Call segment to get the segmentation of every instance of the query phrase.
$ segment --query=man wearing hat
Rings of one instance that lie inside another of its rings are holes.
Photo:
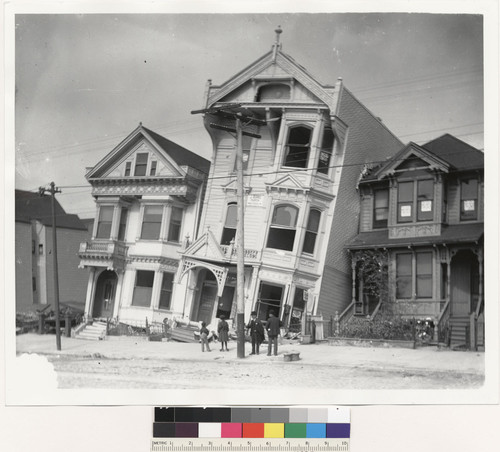
[[[251,319],[247,325],[247,329],[251,336],[252,346],[252,350],[251,355],[255,354],[259,354],[259,348],[264,339],[264,328],[262,323],[257,317],[257,312],[252,310],[251,315]]]
[[[274,311],[269,311],[269,318],[267,322],[266,327],[268,334],[268,356],[270,356],[273,348],[275,357],[277,355],[278,343],[278,337],[280,333],[280,321],[275,315]]]

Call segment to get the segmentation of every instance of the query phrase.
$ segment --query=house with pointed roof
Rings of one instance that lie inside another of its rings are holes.
[[[52,246],[52,197],[22,190],[15,190],[15,238],[16,260],[16,312],[21,313],[33,312],[42,305],[53,305],[54,298]],[[86,277],[78,268],[79,263],[78,252],[80,242],[87,239],[87,228],[77,215],[66,213],[56,198],[54,205],[56,218],[56,225],[59,279],[59,294],[61,302],[83,307],[86,291]]]
[[[86,177],[92,187],[92,194],[96,203],[96,215],[90,240],[81,243],[79,251],[80,267],[88,269],[85,314],[88,319],[113,318],[127,324],[140,326],[183,315],[183,286],[177,284],[175,276],[179,268],[180,254],[184,247],[197,236],[202,206],[203,195],[210,166],[208,161],[140,124],[137,128],[92,168],[87,172]]]
[[[364,172],[359,180],[359,192],[361,207],[359,234],[348,242],[347,247],[352,254],[352,303],[348,314],[372,316],[381,308],[398,315],[427,319],[435,325],[435,340],[447,341],[453,346],[484,347],[484,243],[484,154],[448,133],[420,146],[411,142],[385,162]],[[376,251],[382,256],[381,267],[386,266],[386,292],[376,294],[370,289],[365,264],[368,251],[371,256]]]
[[[245,124],[242,142],[244,190],[244,294],[246,319],[254,309],[260,318],[266,320],[271,309],[278,316],[285,328],[300,332],[306,314],[330,318],[350,304],[351,272],[350,256],[344,245],[357,234],[359,215],[359,201],[357,186],[360,169],[365,163],[383,160],[401,150],[402,142],[347,89],[340,76],[334,85],[322,84],[290,56],[283,52],[278,27],[275,42],[270,51],[219,86],[208,80],[204,104],[204,124],[214,147],[198,239],[182,253],[179,281],[188,281],[184,312],[187,318],[209,324],[222,315],[235,320],[236,308],[236,251],[235,240],[237,221],[236,172],[236,136],[227,131],[234,127],[234,120],[223,111],[225,106],[229,108],[237,107],[242,114],[264,121],[265,125]]]

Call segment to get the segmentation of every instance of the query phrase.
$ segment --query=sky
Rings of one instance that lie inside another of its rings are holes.
[[[15,188],[34,191],[54,181],[62,192],[56,196],[66,211],[87,218],[94,216],[95,205],[85,178],[86,168],[94,166],[140,123],[206,158],[210,158],[211,142],[200,115],[191,115],[191,110],[202,108],[205,86],[208,79],[219,85],[269,51],[275,39],[275,27],[281,26],[282,51],[291,56],[321,83],[333,85],[338,77],[342,77],[346,86],[405,143],[411,141],[422,144],[445,133],[450,133],[479,149],[484,149],[483,17],[476,14],[359,13],[199,14],[111,14],[18,14],[15,20]]]

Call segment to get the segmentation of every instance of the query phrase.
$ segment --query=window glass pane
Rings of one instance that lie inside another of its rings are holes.
[[[418,181],[418,200],[427,199],[433,200],[434,185],[433,180],[420,180],[422,181]]]
[[[293,250],[294,241],[295,237],[295,229],[287,229],[275,228],[271,227],[269,233],[267,245],[268,248],[280,249],[289,251]]]
[[[461,183],[461,197],[463,200],[466,199],[477,199],[478,187],[478,183],[477,179],[472,179],[468,180],[463,180]]]
[[[305,235],[303,247],[303,252],[306,253],[310,254],[314,254],[315,244],[317,234],[312,232],[307,231]]]
[[[235,204],[229,204],[227,210],[225,225],[227,227],[232,228],[236,228],[237,224],[237,205]]]
[[[428,252],[424,253],[417,253],[416,256],[416,282],[417,286],[416,291],[419,298],[432,298],[432,253]]]
[[[307,227],[307,231],[317,232],[319,228],[319,225],[321,213],[317,210],[311,209],[309,216]]]
[[[147,239],[156,240],[159,238],[162,219],[162,215],[163,207],[158,205],[159,206],[145,206],[144,211],[143,223],[142,227],[141,236],[142,239]]]
[[[171,214],[168,236],[167,240],[170,241],[178,242],[180,238],[180,233],[181,229],[182,219],[183,210],[180,208],[172,207]]]
[[[401,202],[412,202],[413,200],[413,182],[403,182],[398,184],[398,201]]]
[[[148,271],[138,270],[136,274],[136,282],[133,295],[132,305],[135,306],[149,307],[151,303],[151,299],[153,283],[154,279],[154,271]]]
[[[121,212],[119,228],[118,236],[118,240],[124,240],[127,220],[128,214],[128,209],[124,208],[122,208]]]
[[[298,211],[295,207],[289,206],[278,206],[274,210],[272,222],[273,225],[278,225],[291,227],[295,227],[297,218]]]
[[[111,230],[112,222],[114,207],[112,206],[101,206],[99,213],[99,220],[98,224],[96,238],[104,238],[109,239],[111,235]]]
[[[131,162],[126,162],[125,171],[125,176],[130,176],[131,168]]]
[[[375,190],[374,195],[374,218],[373,227],[387,227],[388,214],[389,206],[389,194],[388,190],[385,189],[381,190]]]
[[[156,175],[157,162],[156,161],[152,161],[151,163],[151,167],[150,174],[152,176]]]
[[[334,137],[333,133],[331,129],[325,129],[323,136],[318,165],[318,172],[325,174],[328,174],[329,168],[333,147]]]
[[[397,275],[400,276],[407,276],[412,274],[412,255],[410,254],[398,254],[397,257]]]
[[[136,157],[136,162],[134,175],[137,176],[145,176],[147,167],[148,155],[147,153],[138,153]]]
[[[159,307],[161,309],[170,309],[171,300],[173,283],[174,274],[168,273],[163,273],[162,285],[161,289]]]

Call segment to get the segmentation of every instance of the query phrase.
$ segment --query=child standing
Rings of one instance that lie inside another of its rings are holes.
[[[226,351],[228,351],[227,343],[228,339],[228,335],[229,327],[228,323],[225,320],[225,316],[221,314],[220,319],[220,320],[218,324],[218,329],[219,339],[221,343],[221,347],[220,351],[224,351],[224,346]]]
[[[206,347],[208,352],[210,352],[211,351],[209,346],[208,339],[209,331],[206,327],[206,323],[205,322],[201,322],[200,335],[202,350],[203,353],[205,350],[205,345]]]

